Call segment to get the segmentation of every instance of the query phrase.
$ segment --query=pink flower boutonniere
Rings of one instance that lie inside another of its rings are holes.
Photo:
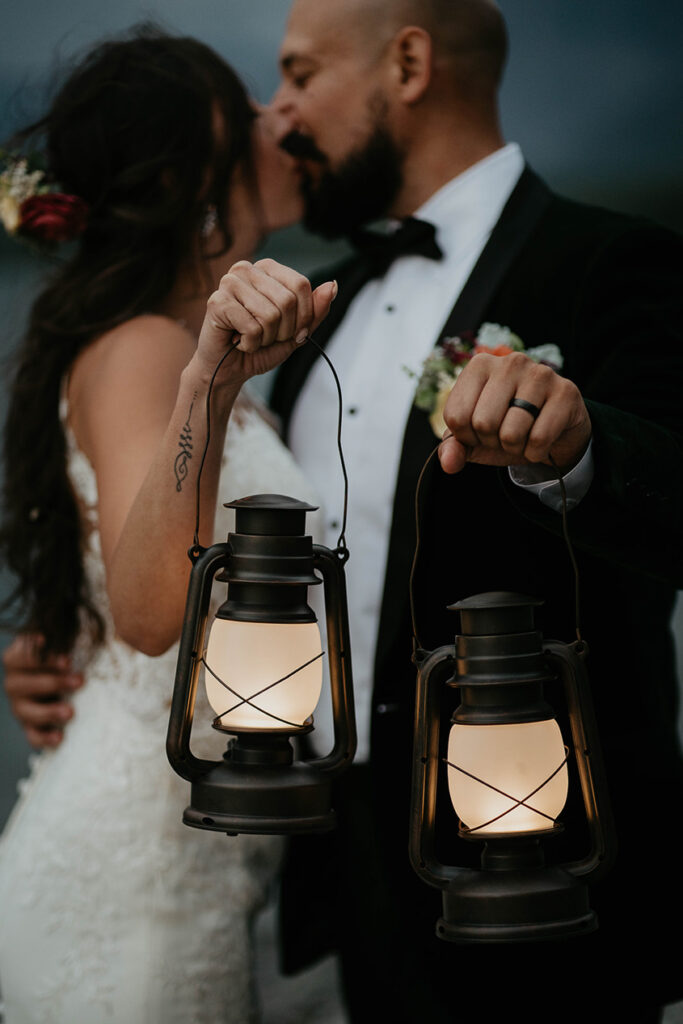
[[[440,440],[446,427],[443,417],[445,403],[459,375],[473,356],[483,351],[500,357],[519,351],[534,361],[546,364],[557,372],[563,367],[563,356],[557,345],[550,343],[527,349],[521,339],[507,327],[491,323],[483,323],[477,333],[465,332],[460,336],[444,338],[424,361],[420,375],[406,368],[409,375],[418,380],[414,402],[417,407],[429,413],[431,427]]]

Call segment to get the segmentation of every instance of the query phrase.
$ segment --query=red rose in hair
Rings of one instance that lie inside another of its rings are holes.
[[[19,228],[21,232],[47,242],[60,242],[72,240],[85,230],[88,209],[87,204],[76,196],[60,193],[46,193],[33,196],[24,201],[20,209],[21,218]]]

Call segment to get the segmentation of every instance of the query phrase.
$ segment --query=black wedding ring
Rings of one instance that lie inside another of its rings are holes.
[[[541,412],[539,407],[521,398],[512,398],[509,404],[509,408],[519,408],[529,413],[535,421]]]

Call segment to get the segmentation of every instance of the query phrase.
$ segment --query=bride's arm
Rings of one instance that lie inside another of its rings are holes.
[[[179,637],[190,565],[187,554],[195,528],[197,471],[206,439],[205,402],[211,374],[228,344],[239,334],[241,348],[228,356],[214,384],[211,402],[211,439],[201,478],[200,542],[211,543],[222,450],[228,417],[243,381],[275,366],[294,348],[296,338],[312,330],[327,312],[335,290],[331,282],[312,292],[305,278],[267,262],[253,266],[240,263],[222,280],[220,290],[211,297],[197,348],[189,334],[179,325],[159,317],[139,317],[102,337],[81,356],[74,368],[70,391],[71,422],[78,440],[94,467],[98,483],[100,531],[110,604],[117,631],[124,640],[149,655],[160,654]]]

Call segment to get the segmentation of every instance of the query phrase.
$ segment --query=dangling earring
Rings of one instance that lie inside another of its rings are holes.
[[[218,221],[217,209],[214,204],[207,204],[204,214],[200,230],[203,238],[208,238],[213,232],[216,229]]]

